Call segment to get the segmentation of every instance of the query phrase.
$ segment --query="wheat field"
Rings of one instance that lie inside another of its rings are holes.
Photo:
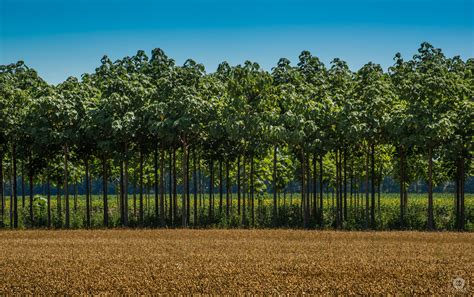
[[[181,293],[252,294],[371,294],[377,293],[428,294],[473,294],[471,287],[474,279],[474,233],[366,232],[311,231],[295,230],[118,230],[98,230],[50,231],[44,230],[0,231],[0,294],[124,294]],[[454,278],[462,278],[464,282],[463,288],[453,286]]]

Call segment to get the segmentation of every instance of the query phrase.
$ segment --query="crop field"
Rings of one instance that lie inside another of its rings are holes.
[[[53,231],[41,230],[13,231],[5,230],[0,232],[0,294],[136,294],[165,293],[263,294],[374,294],[378,293],[419,294],[473,294],[472,287],[474,279],[474,233],[376,232],[350,232],[283,230],[125,230],[115,229],[111,230],[85,230]],[[455,278],[464,280],[463,286],[452,286]]]

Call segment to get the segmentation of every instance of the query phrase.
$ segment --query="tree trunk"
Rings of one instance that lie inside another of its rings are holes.
[[[311,214],[310,212],[311,210],[310,203],[310,192],[311,194],[310,185],[311,181],[310,166],[310,154],[308,154],[308,155],[306,158],[306,165],[305,163],[306,169],[306,189],[305,208],[307,213],[308,225],[309,227]]]
[[[230,169],[229,162],[230,161],[226,160],[226,199],[226,218],[229,219],[230,215],[230,179],[229,175]]]
[[[22,210],[25,206],[25,178],[24,180],[25,172],[25,165],[24,167],[25,160],[21,161],[21,187],[22,205]]]
[[[323,154],[321,153],[319,161],[320,169],[319,175],[320,181],[320,198],[319,217],[320,225],[322,228],[324,224],[323,209],[323,185],[324,187],[323,180]]]
[[[336,177],[335,178],[335,186],[336,206],[336,228],[340,228],[341,223],[340,212],[340,202],[339,197],[340,193],[339,184],[339,179],[340,181],[339,174],[340,163],[339,156],[339,152],[337,149],[335,152]]]
[[[404,152],[403,147],[400,147],[399,152],[400,150],[400,172],[399,176],[400,188],[400,225],[402,229],[404,225],[405,206],[404,203],[404,182],[405,184],[404,175]]]
[[[313,153],[313,164],[312,162],[313,168],[313,176],[312,174],[313,182],[313,214],[315,218],[317,223],[319,222],[318,210],[318,206],[317,185],[317,154],[315,153]]]
[[[244,155],[243,162],[243,186],[242,213],[242,225],[245,226],[246,226],[246,206],[247,188],[247,184],[246,165],[246,159]]]
[[[369,168],[370,152],[368,151],[367,150],[366,161],[365,188],[366,203],[365,208],[365,229],[368,229],[369,219]]]
[[[371,143],[371,228],[375,230],[375,223],[375,196],[375,145]]]
[[[213,203],[214,179],[213,181],[214,175],[214,163],[212,159],[211,159],[209,164],[210,168],[209,187],[209,215],[208,213],[209,219],[209,223],[212,223],[213,219],[213,210],[214,206]]]
[[[102,171],[103,169],[103,223],[104,227],[108,227],[108,196],[107,198],[108,192],[108,177],[107,170],[108,168],[107,163],[107,159],[104,155],[102,160],[103,166]]]
[[[137,207],[136,202],[137,202],[136,195],[136,181],[137,177],[136,172],[134,172],[134,176],[133,187],[133,214],[136,219],[137,212],[136,214]]]
[[[124,225],[128,227],[129,221],[129,215],[128,194],[129,175],[128,170],[129,169],[128,154],[128,144],[125,144],[125,151],[124,172],[124,187],[123,185],[124,193],[124,201],[123,205],[124,211]]]
[[[379,218],[381,215],[381,204],[380,206],[381,200],[381,194],[382,180],[382,176],[383,164],[381,160],[380,164],[378,176],[377,181],[378,179],[377,186],[377,202],[378,212]]]
[[[50,180],[49,171],[47,168],[46,173],[47,192],[47,226],[50,227],[51,227],[51,199],[50,184]]]
[[[144,223],[144,202],[143,198],[144,193],[143,172],[143,166],[144,158],[142,149],[140,149],[139,154],[139,223],[142,227]]]
[[[173,214],[174,220],[178,223],[176,220],[177,220],[178,200],[177,193],[177,179],[176,153],[176,149],[173,149]]]
[[[31,167],[29,170],[29,210],[30,221],[32,225],[34,225],[34,221],[33,206],[34,193],[33,192],[33,170]]]
[[[187,201],[188,185],[187,160],[187,153],[188,149],[186,143],[184,143],[182,148],[183,152],[182,157],[182,166],[183,182],[182,203],[182,226],[183,228],[187,227]]]
[[[68,146],[67,143],[64,147],[64,190],[65,204],[66,210],[65,208],[66,216],[65,227],[68,228],[70,227],[70,217],[69,198],[69,189],[68,181],[69,177],[68,164],[68,154],[69,154],[68,150]]]
[[[254,188],[254,158],[252,153],[250,163],[251,166],[250,171],[250,187],[251,205],[251,210],[252,226],[255,226],[255,209],[254,204],[255,206]]]
[[[464,191],[465,185],[465,165],[464,158],[461,158],[461,167],[460,186],[460,213],[460,228],[463,232],[465,229],[465,189]]]
[[[186,220],[188,226],[190,222],[190,177],[189,173],[190,169],[190,155],[189,148],[187,148],[186,165],[186,192],[185,190],[186,196],[186,215],[187,217]]]
[[[165,191],[164,186],[164,156],[164,149],[162,149],[160,153],[160,225],[162,228],[165,224],[165,214],[164,195]]]
[[[433,189],[432,180],[432,172],[433,168],[432,153],[432,149],[433,148],[429,147],[428,154],[428,160],[429,164],[428,169],[428,226],[427,226],[430,231],[434,229],[433,206],[433,198],[432,187]]]
[[[89,163],[88,158],[87,156],[84,160],[85,168],[85,178],[86,198],[86,225],[89,229],[91,227],[90,218],[90,211],[91,205],[89,187]]]
[[[273,225],[276,226],[278,222],[277,215],[278,217],[277,198],[277,151],[278,149],[276,145],[274,146],[273,157],[273,206]]]
[[[5,202],[4,189],[3,169],[3,156],[4,158],[3,152],[4,151],[0,150],[0,209],[0,218],[1,222],[0,223],[0,227],[3,227],[4,225]]]
[[[305,196],[306,198],[305,191],[305,167],[306,163],[304,150],[302,148],[301,151],[301,201],[303,213],[303,224],[304,228],[308,228],[308,219],[306,207]]]
[[[155,214],[155,222],[158,223],[159,217],[159,211],[158,192],[158,146],[159,145],[155,144],[154,157],[154,198],[155,208],[154,206]]]
[[[59,223],[59,227],[62,227],[62,209],[61,192],[60,194],[61,186],[61,181],[59,178],[57,181],[57,214]]]
[[[124,217],[125,208],[124,207],[124,164],[123,160],[120,160],[120,169],[119,188],[120,195],[119,203],[120,217],[121,225],[124,226],[125,226]]]
[[[237,158],[237,190],[238,208],[238,214],[240,217],[241,213],[241,179],[240,172],[241,174],[241,169],[240,158],[241,160],[240,154]]]
[[[456,170],[455,179],[455,228],[458,230],[462,229],[461,228],[460,217],[461,217],[460,213],[461,207],[460,208],[461,203],[460,194],[460,188],[461,182],[460,184],[461,176],[461,169],[460,158],[457,158],[456,162],[455,163]]]
[[[343,206],[343,221],[347,221],[348,212],[347,211],[347,152],[348,151],[344,150],[343,155],[343,193],[344,197]]]
[[[169,217],[171,225],[173,225],[173,218],[174,220],[173,213],[173,192],[172,173],[172,159],[173,159],[172,155],[172,151],[170,149],[169,156],[169,167],[168,165],[169,172],[168,176],[169,182]]]
[[[198,225],[197,212],[198,186],[197,173],[197,165],[196,167],[197,154],[195,148],[193,151],[193,199],[194,197],[193,206],[193,222],[194,226],[197,226]]]
[[[203,206],[203,201],[204,189],[202,172],[201,167],[201,159],[199,153],[198,155],[197,165],[198,167],[198,189],[199,205],[199,209],[202,210]]]
[[[222,161],[220,158],[219,163],[219,214],[222,214],[223,202],[223,182],[222,165]]]

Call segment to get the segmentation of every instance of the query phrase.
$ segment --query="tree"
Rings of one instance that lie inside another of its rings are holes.
[[[415,132],[417,136],[417,145],[426,155],[428,163],[427,182],[428,180],[428,212],[427,229],[432,230],[435,228],[433,210],[433,159],[440,145],[450,138],[453,132],[453,120],[456,115],[452,109],[453,102],[456,97],[455,95],[456,83],[455,74],[449,72],[446,59],[442,51],[425,42],[421,46],[418,51],[418,54],[414,56],[414,72],[411,91],[413,100],[409,106],[409,113],[417,120],[413,122]]]
[[[384,74],[382,69],[379,64],[368,63],[361,68],[357,73],[356,78],[356,85],[354,90],[354,94],[357,99],[356,104],[358,104],[357,108],[360,113],[363,127],[362,133],[367,143],[368,148],[370,148],[371,170],[371,191],[370,222],[371,228],[376,228],[375,217],[375,186],[376,182],[375,163],[375,156],[377,147],[384,141],[389,112],[391,108],[394,95],[392,91],[392,87],[388,76]]]

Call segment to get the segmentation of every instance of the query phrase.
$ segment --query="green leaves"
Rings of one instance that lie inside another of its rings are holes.
[[[262,159],[262,164],[266,164],[270,148],[279,147],[279,158],[288,158],[287,167],[295,167],[301,151],[324,156],[335,150],[354,151],[354,155],[361,153],[361,147],[374,142],[380,151],[387,155],[393,151],[392,146],[405,149],[408,153],[407,158],[414,158],[432,147],[437,157],[451,159],[459,155],[468,156],[472,153],[474,77],[474,59],[463,61],[460,57],[446,58],[442,51],[424,42],[412,60],[404,60],[400,54],[395,55],[394,64],[386,74],[378,64],[368,63],[353,73],[342,59],[334,59],[327,68],[318,58],[306,50],[301,53],[295,66],[286,58],[280,59],[270,73],[254,62],[248,61],[234,67],[225,62],[221,63],[215,73],[207,74],[202,64],[190,59],[179,66],[160,49],[153,49],[150,59],[143,50],[134,55],[113,61],[105,55],[95,73],[83,75],[81,79],[71,77],[56,87],[48,86],[33,69],[28,68],[23,62],[0,66],[0,149],[5,151],[8,143],[22,143],[18,153],[53,160],[65,143],[78,156],[105,156],[120,159],[130,158],[140,149],[144,154],[158,146],[163,149],[190,146],[205,158],[235,160],[237,156],[254,156]],[[391,161],[384,154],[383,162]]]

